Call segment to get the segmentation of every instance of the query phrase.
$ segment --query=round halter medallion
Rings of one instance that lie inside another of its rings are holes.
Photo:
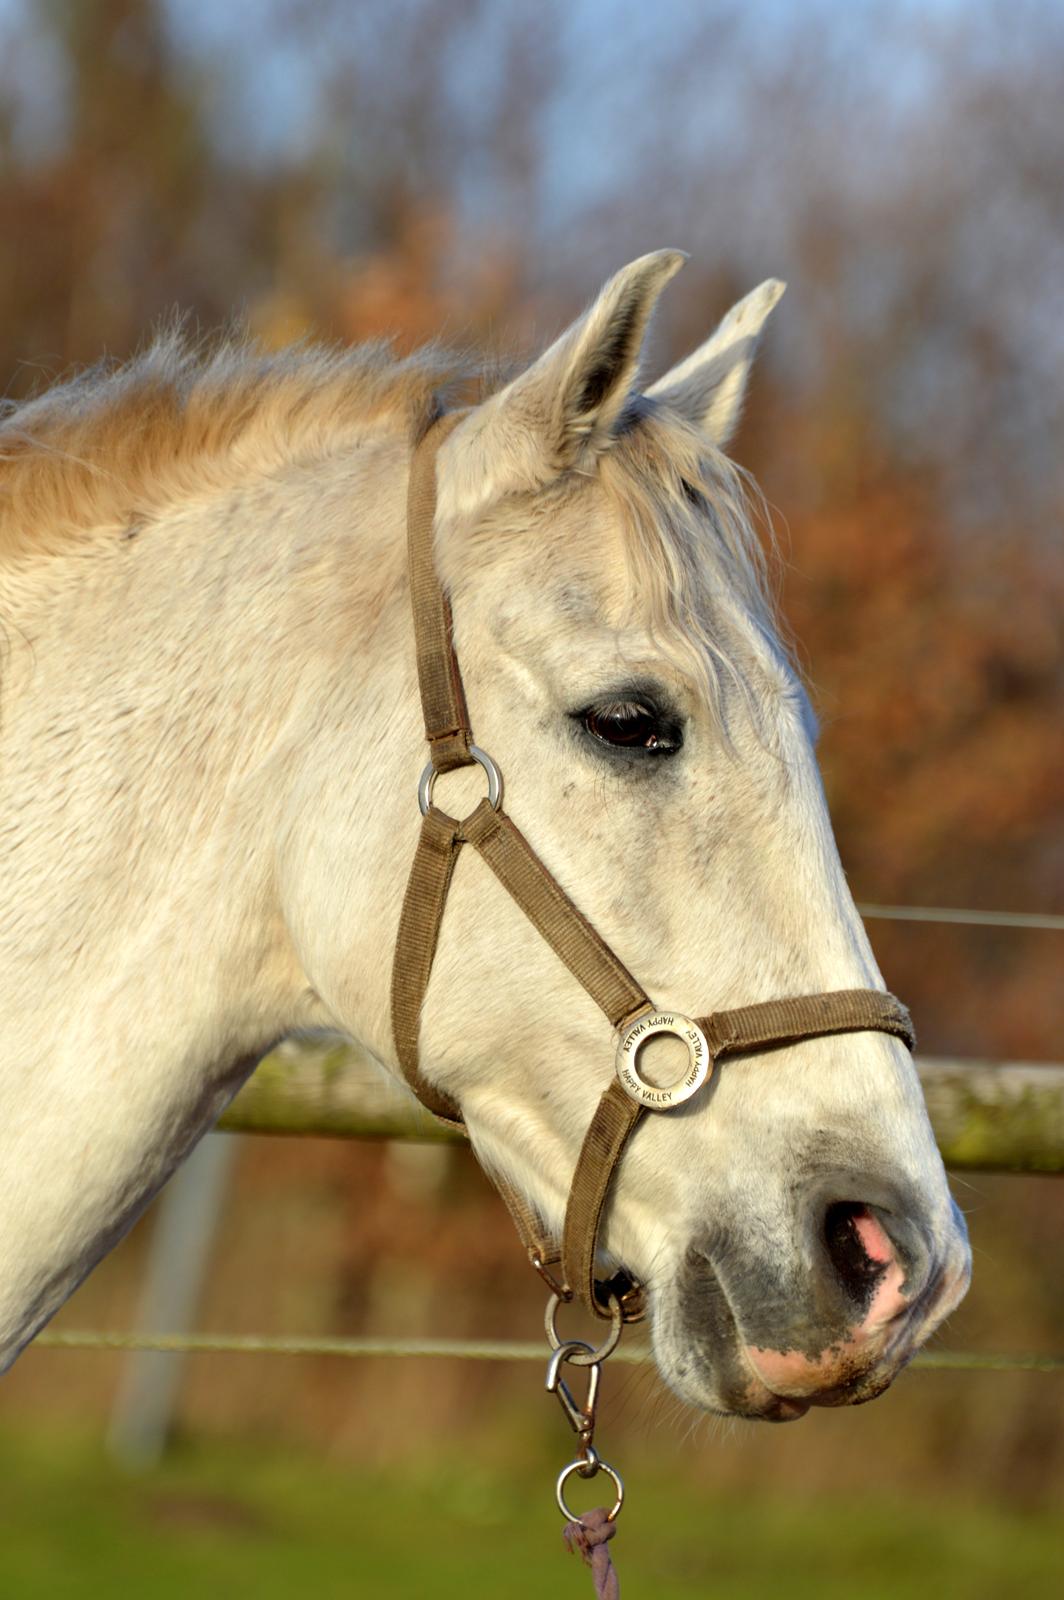
[[[652,1110],[668,1110],[687,1101],[701,1088],[711,1072],[713,1063],[705,1035],[695,1022],[679,1013],[652,1011],[634,1020],[620,1037],[617,1050],[616,1073],[622,1086],[630,1097]],[[648,1039],[661,1034],[673,1035],[683,1041],[689,1052],[689,1065],[683,1076],[673,1084],[660,1087],[646,1081],[637,1070],[636,1061],[639,1052]]]

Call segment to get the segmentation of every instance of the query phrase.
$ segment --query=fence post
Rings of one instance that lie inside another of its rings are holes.
[[[146,1275],[137,1310],[138,1332],[192,1333],[212,1245],[238,1140],[208,1133],[168,1183],[158,1202]],[[164,1452],[171,1430],[185,1356],[171,1352],[140,1351],[127,1358],[115,1399],[107,1437],[108,1454],[128,1468],[140,1470],[156,1464]]]

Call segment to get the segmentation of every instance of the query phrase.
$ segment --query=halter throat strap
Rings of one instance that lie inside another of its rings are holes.
[[[501,795],[484,801],[463,821],[448,816],[431,802],[431,777],[478,761],[498,776],[493,763],[475,746],[453,639],[450,604],[437,575],[434,553],[437,451],[464,413],[453,413],[434,422],[415,450],[409,480],[407,518],[410,579],[419,682],[430,761],[422,787],[424,814],[402,908],[393,963],[391,993],[393,1038],[401,1070],[414,1093],[436,1117],[460,1127],[460,1108],[421,1074],[419,1052],[420,1019],[457,856],[466,843],[474,848],[563,963],[605,1014],[619,1036],[618,1073],[604,1092],[588,1126],[572,1179],[560,1250],[526,1201],[497,1175],[493,1176],[533,1263],[553,1284],[552,1269],[561,1267],[561,1293],[578,1295],[597,1316],[610,1316],[605,1293],[594,1277],[598,1237],[613,1177],[633,1130],[646,1110],[666,1109],[667,1092],[633,1099],[632,1074],[621,1071],[625,1051],[636,1054],[641,1024],[663,1020],[640,985],[565,893],[501,805]],[[914,1044],[909,1012],[891,995],[875,990],[846,990],[765,1002],[679,1022],[701,1038],[701,1084],[721,1057],[771,1049],[830,1034],[879,1030]],[[642,1292],[630,1279],[607,1286],[618,1294],[626,1321],[643,1314]]]

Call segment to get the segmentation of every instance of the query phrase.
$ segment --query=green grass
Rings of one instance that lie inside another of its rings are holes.
[[[160,1469],[137,1479],[106,1463],[98,1446],[45,1436],[0,1435],[0,1597],[4,1600],[215,1600],[221,1597],[416,1600],[426,1597],[503,1597],[507,1600],[590,1600],[590,1578],[561,1547],[559,1518],[551,1503],[553,1465],[531,1444],[529,1458],[481,1467],[467,1445],[456,1460],[418,1460],[399,1470],[360,1471],[275,1447],[185,1445]],[[749,1599],[779,1595],[791,1600],[890,1600],[934,1594],[937,1600],[1003,1600],[1056,1593],[1063,1556],[1053,1518],[988,1507],[851,1501],[841,1489],[831,1503],[700,1496],[697,1485],[640,1462],[614,1547],[625,1600]]]

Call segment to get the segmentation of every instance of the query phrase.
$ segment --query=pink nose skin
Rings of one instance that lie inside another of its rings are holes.
[[[886,1328],[906,1311],[909,1303],[901,1291],[905,1277],[886,1232],[874,1216],[866,1212],[855,1217],[854,1225],[868,1260],[884,1267],[862,1321],[851,1329],[847,1337],[813,1357],[794,1351],[783,1351],[747,1346],[745,1353],[758,1378],[776,1395],[799,1399],[834,1389],[849,1381],[867,1365],[867,1358],[879,1354]]]

